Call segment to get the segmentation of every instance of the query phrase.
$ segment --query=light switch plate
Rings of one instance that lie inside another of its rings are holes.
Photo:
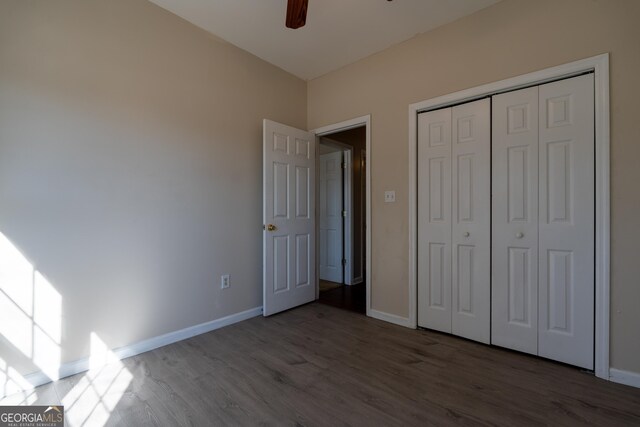
[[[391,203],[395,202],[395,191],[391,190],[392,191],[385,191],[384,194],[384,199],[386,203]]]

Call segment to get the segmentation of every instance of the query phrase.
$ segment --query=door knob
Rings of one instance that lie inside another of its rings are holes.
[[[468,232],[464,232],[463,235],[465,237],[469,237],[470,235],[470,233]]]
[[[517,238],[520,239],[524,237],[524,234],[522,232],[518,232],[516,235]]]
[[[267,224],[269,225],[265,225],[267,226],[262,228],[264,228],[268,231],[273,231],[277,230],[277,227],[276,226],[272,224]]]

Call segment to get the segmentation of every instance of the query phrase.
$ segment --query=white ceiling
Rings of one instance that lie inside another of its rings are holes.
[[[225,40],[305,80],[313,79],[424,32],[453,21],[493,4],[500,0],[309,0],[306,26],[296,30],[285,28],[285,21],[287,0],[149,0],[160,6]]]

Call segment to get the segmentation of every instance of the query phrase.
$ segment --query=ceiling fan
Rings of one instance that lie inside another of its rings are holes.
[[[308,0],[288,0],[287,8],[286,21],[286,27],[293,29],[299,28],[305,25],[306,21],[307,10],[308,4]]]
[[[305,25],[308,5],[308,0],[288,0],[286,18],[286,27],[293,29],[299,28]],[[393,0],[388,0],[386,1],[390,2]]]

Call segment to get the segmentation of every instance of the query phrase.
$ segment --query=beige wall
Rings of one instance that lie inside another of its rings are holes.
[[[612,168],[611,305],[611,362],[613,367],[640,372],[640,265],[636,243],[640,240],[640,195],[638,191],[640,146],[637,136],[640,60],[640,2],[636,0],[507,0],[496,5],[314,80],[308,83],[308,128],[314,128],[371,113],[372,117],[372,152],[368,153],[372,172],[372,302],[374,309],[402,316],[408,316],[408,171],[408,105],[441,95],[607,52],[611,53],[611,164]],[[395,204],[383,204],[383,192],[395,188],[397,200]]]
[[[268,118],[302,128],[306,126],[306,83],[299,79],[203,31],[145,0],[105,0],[47,1],[4,0],[0,2],[0,230],[51,283],[62,297],[62,327],[61,362],[69,362],[88,355],[90,332],[95,332],[111,349],[262,305],[262,118]],[[35,372],[39,367],[5,338],[0,338],[0,358],[23,373]],[[231,274],[231,289],[220,291],[220,275]],[[0,294],[1,305],[7,298]]]

